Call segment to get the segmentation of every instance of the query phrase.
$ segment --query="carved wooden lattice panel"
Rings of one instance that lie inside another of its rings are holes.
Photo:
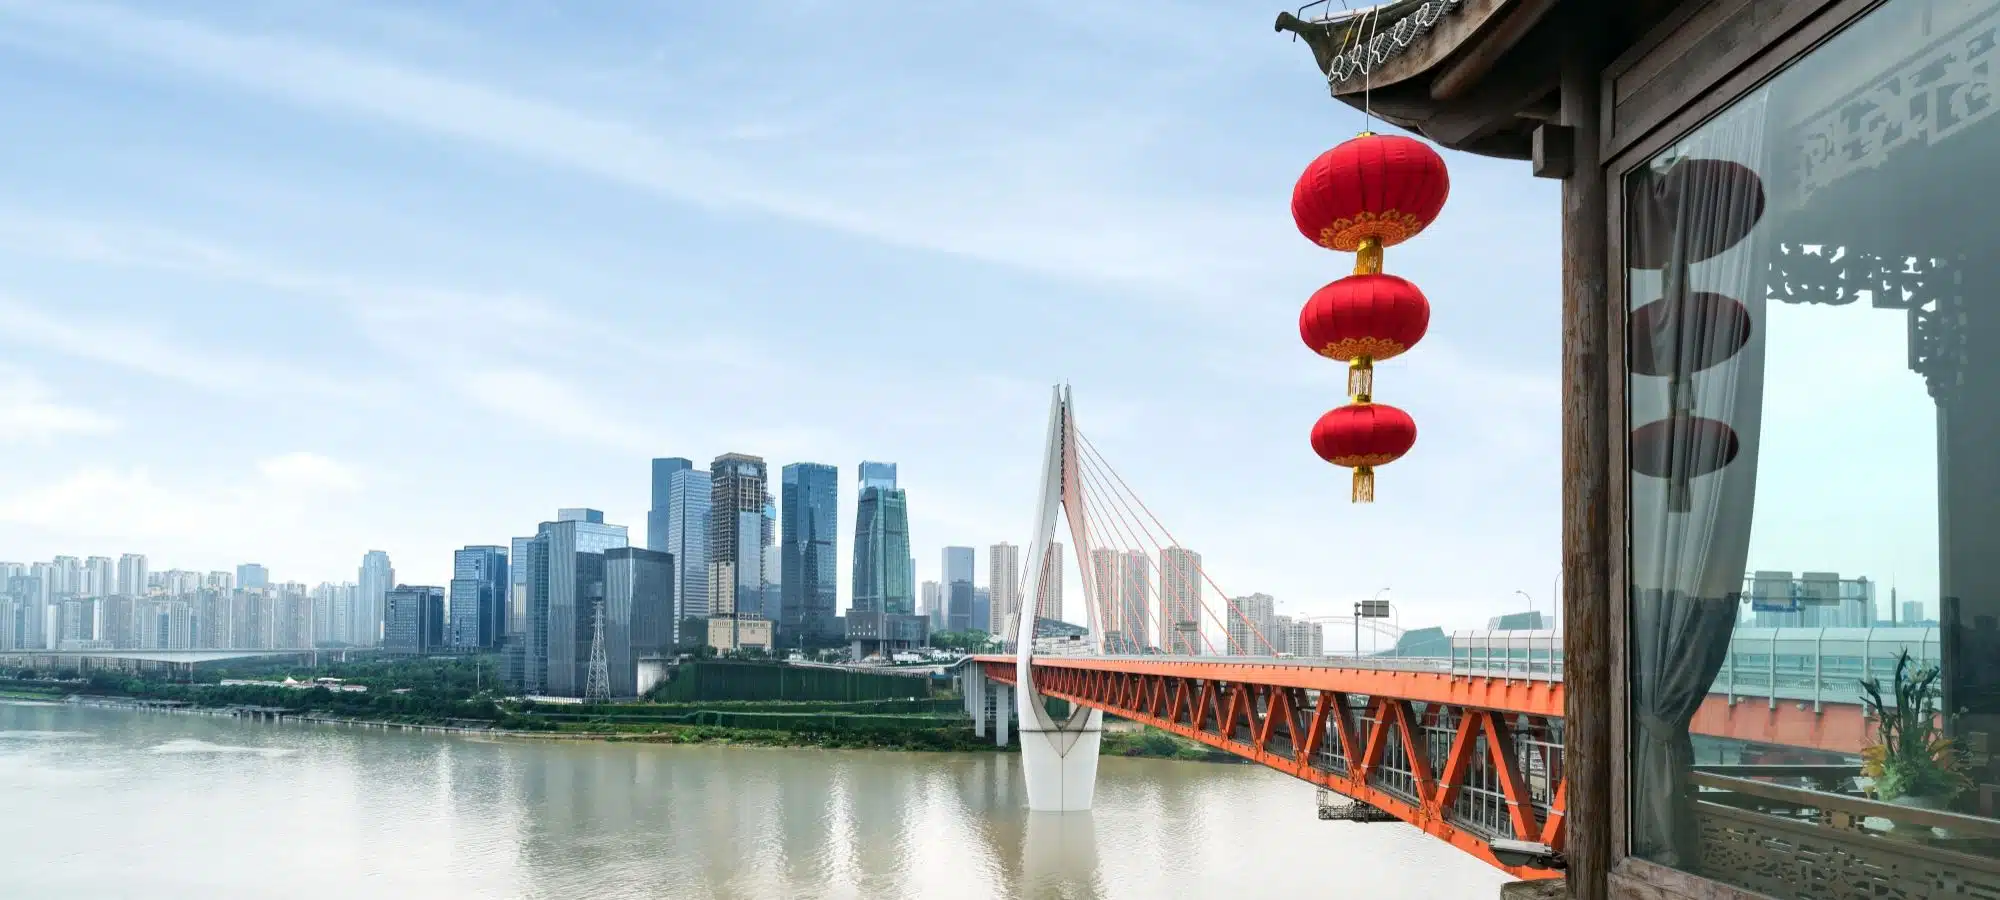
[[[1703,848],[1702,875],[1780,898],[1811,898],[1815,900],[1943,900],[1948,897],[2000,900],[2000,865],[1991,860],[1914,844],[1905,844],[1879,837],[1704,803],[1698,804]]]

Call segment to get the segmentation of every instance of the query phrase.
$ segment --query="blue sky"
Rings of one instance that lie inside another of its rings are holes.
[[[988,543],[1027,540],[1049,384],[1073,383],[1081,427],[1228,593],[1271,592],[1286,612],[1333,613],[1387,585],[1409,623],[1472,626],[1524,589],[1546,610],[1558,563],[1558,191],[1517,164],[1449,154],[1455,190],[1438,224],[1388,255],[1388,268],[1423,286],[1436,309],[1427,341],[1378,373],[1378,398],[1411,411],[1422,433],[1413,456],[1382,471],[1376,505],[1347,504],[1347,472],[1319,462],[1305,440],[1315,418],[1344,400],[1342,367],[1314,358],[1295,337],[1298,306],[1352,262],[1303,241],[1287,214],[1291,182],[1313,156],[1362,128],[1361,116],[1331,101],[1306,49],[1270,32],[1276,4],[1237,2],[636,3],[478,2],[0,0],[0,412],[0,559],[147,552],[154,567],[219,568],[260,560],[281,580],[351,579],[365,549],[387,549],[403,581],[440,583],[454,547],[528,533],[559,506],[590,505],[643,534],[648,457],[741,452],[842,467],[843,530],[850,527],[856,461],[896,460],[909,493],[920,577],[935,577],[942,545]]]

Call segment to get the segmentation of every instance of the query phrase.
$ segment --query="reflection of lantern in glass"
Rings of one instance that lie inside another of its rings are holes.
[[[1695,292],[1674,300],[1660,299],[1632,311],[1629,322],[1631,338],[1627,364],[1634,374],[1668,377],[1691,374],[1716,366],[1737,354],[1749,341],[1752,325],[1749,311],[1734,299],[1715,293]]]
[[[1428,144],[1406,137],[1365,133],[1323,153],[1309,165],[1296,184],[1292,204],[1295,222],[1304,236],[1325,248],[1358,254],[1356,273],[1381,272],[1381,250],[1412,238],[1436,219],[1449,194],[1449,175],[1442,159]]]
[[[1690,284],[1693,265],[1722,254],[1743,241],[1761,220],[1766,199],[1759,175],[1740,163],[1711,159],[1682,159],[1633,181],[1626,203],[1630,226],[1626,252],[1632,269],[1660,271],[1661,299],[1631,311],[1628,333],[1628,367],[1632,374],[1667,378],[1669,418],[1641,426],[1632,432],[1630,448],[1633,472],[1666,479],[1668,512],[1688,512],[1692,507],[1691,479],[1726,468],[1740,453],[1741,439],[1727,423],[1695,415],[1693,376],[1737,356],[1750,341],[1754,321],[1742,303],[1724,295],[1693,290]]]
[[[1337,408],[1322,416],[1312,429],[1311,442],[1314,450],[1327,462],[1353,469],[1352,501],[1357,503],[1374,501],[1374,467],[1390,464],[1408,453],[1416,440],[1416,425],[1409,415],[1396,407],[1364,402]]]
[[[1315,292],[1300,313],[1300,332],[1305,344],[1323,357],[1350,363],[1349,392],[1358,402],[1372,398],[1372,363],[1400,355],[1414,346],[1426,333],[1431,309],[1424,295],[1407,280],[1388,274],[1361,274],[1338,279]]]
[[[1646,270],[1668,269],[1677,253],[1684,265],[1715,257],[1739,243],[1756,225],[1764,211],[1765,199],[1759,176],[1745,165],[1721,160],[1695,159],[1679,161],[1636,181],[1628,196],[1628,213],[1632,221],[1632,239],[1626,251],[1630,268]]]
[[[1683,414],[1677,414],[1668,418],[1643,425],[1633,431],[1629,447],[1632,470],[1640,474],[1668,480],[1668,509],[1686,513],[1692,506],[1690,481],[1694,478],[1720,471],[1736,458],[1741,448],[1739,437],[1726,422]]]

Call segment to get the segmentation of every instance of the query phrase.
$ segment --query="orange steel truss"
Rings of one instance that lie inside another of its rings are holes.
[[[1538,841],[1563,848],[1562,684],[1414,672],[1273,664],[1037,657],[1034,681],[1039,692],[1161,729],[1252,760],[1378,808],[1519,878],[1554,878],[1558,873],[1500,865],[1488,848],[1489,840],[1512,838]],[[1012,658],[984,657],[980,661],[989,680],[1012,684],[1016,678]]]

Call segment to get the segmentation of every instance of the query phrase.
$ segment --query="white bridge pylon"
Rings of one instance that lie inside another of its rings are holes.
[[[1030,810],[1057,812],[1084,811],[1092,808],[1102,730],[1103,712],[1075,704],[1061,721],[1048,713],[1046,699],[1035,687],[1032,661],[1035,625],[1045,591],[1061,589],[1042,578],[1054,540],[1058,509],[1065,512],[1080,552],[1084,546],[1082,492],[1078,477],[1074,418],[1069,387],[1057,386],[1054,391],[1035,527],[1024,575],[1029,590],[1023,591],[1016,642],[1016,712]],[[1095,609],[1091,610],[1092,642],[1096,639]]]

